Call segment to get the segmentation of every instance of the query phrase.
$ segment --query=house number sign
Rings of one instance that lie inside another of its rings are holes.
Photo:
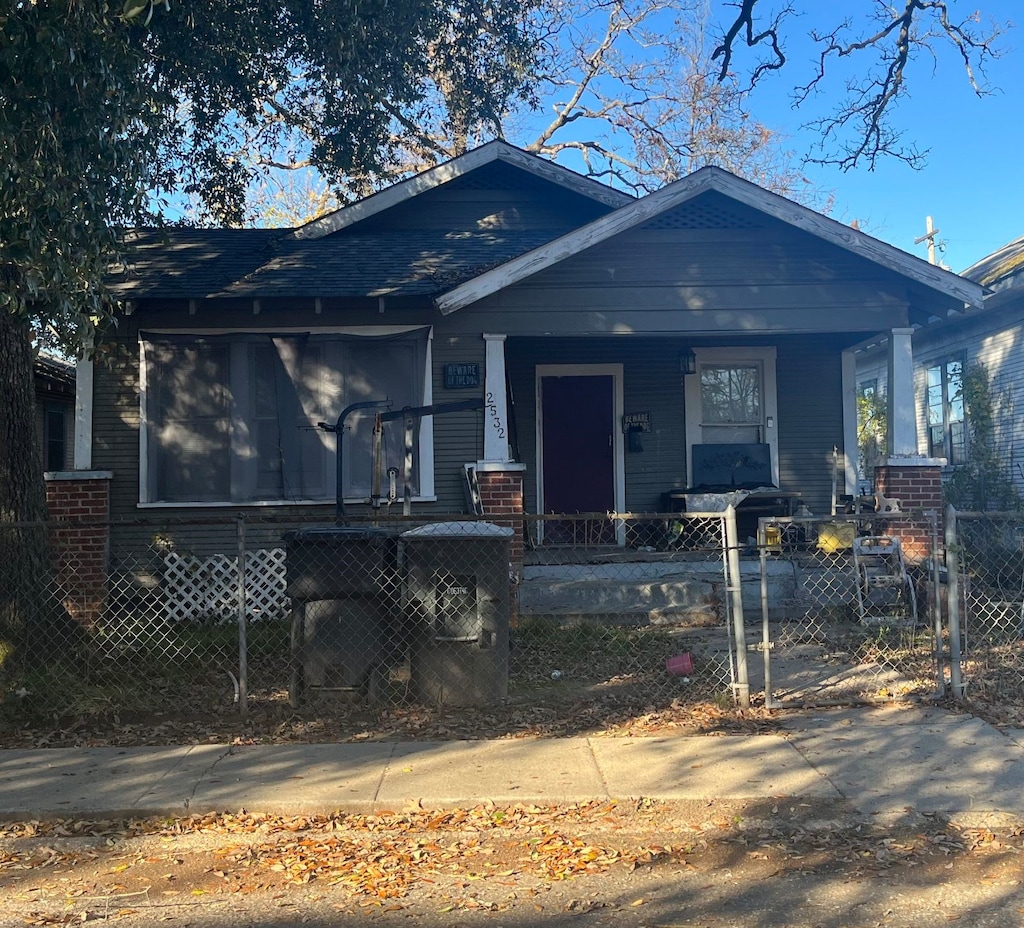
[[[444,385],[446,389],[472,388],[480,386],[480,363],[449,363],[444,365]]]

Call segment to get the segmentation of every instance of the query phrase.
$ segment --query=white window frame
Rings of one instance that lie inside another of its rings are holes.
[[[774,346],[761,347],[732,347],[694,348],[695,360],[695,374],[684,376],[684,399],[685,407],[687,480],[691,483],[693,474],[692,455],[693,444],[702,444],[702,430],[700,372],[703,366],[758,363],[761,367],[763,382],[762,420],[761,425],[764,441],[770,447],[772,478],[774,485],[780,487],[778,443],[778,411],[776,369],[777,351]]]
[[[147,370],[145,360],[145,345],[150,336],[193,336],[197,338],[228,335],[308,333],[318,335],[351,335],[368,337],[397,335],[428,328],[424,363],[423,406],[433,404],[432,353],[433,328],[420,325],[398,326],[378,325],[370,326],[326,327],[288,326],[232,328],[149,328],[139,331],[139,501],[136,508],[204,508],[332,505],[331,501],[320,499],[294,499],[238,501],[170,502],[149,500],[149,421],[147,411]],[[433,416],[425,416],[420,421],[418,448],[419,456],[419,493],[413,497],[412,502],[436,502]],[[365,497],[346,497],[343,502],[355,504],[366,501]]]
[[[949,368],[951,364],[960,364],[960,389],[963,390],[963,383],[966,378],[968,365],[963,353],[938,356],[931,360],[921,363],[923,390],[924,445],[926,454],[936,459],[945,459],[949,466],[958,467],[970,462],[971,456],[969,437],[968,413],[966,407],[966,401],[961,394],[960,402],[963,412],[963,419],[958,421],[962,424],[964,435],[962,446],[962,460],[954,462],[953,457],[952,427],[954,423],[950,416],[953,394],[950,389]],[[942,448],[936,451],[932,438],[932,424],[930,420],[929,375],[935,368],[939,370],[940,381],[942,422],[938,423],[943,431]]]

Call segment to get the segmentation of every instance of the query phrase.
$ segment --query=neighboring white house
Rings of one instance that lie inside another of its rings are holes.
[[[986,294],[983,309],[954,314],[943,319],[935,318],[915,329],[912,338],[913,349],[918,451],[925,456],[945,459],[948,470],[971,460],[970,428],[961,390],[964,373],[979,364],[990,376],[994,401],[995,443],[1005,464],[1005,474],[1024,495],[1024,237],[1020,237],[965,270],[961,275],[985,286]],[[887,352],[885,339],[863,346],[856,356],[856,381],[858,394],[883,395],[887,385]],[[871,482],[870,472],[861,474],[861,480]]]

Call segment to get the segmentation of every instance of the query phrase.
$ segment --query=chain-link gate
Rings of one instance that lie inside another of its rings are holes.
[[[934,592],[937,566],[936,519],[930,518],[925,532],[932,556],[912,564],[902,543],[904,517],[895,513],[866,513],[825,519],[792,517],[760,520],[760,606],[765,700],[769,708],[872,702],[933,694],[941,684],[942,633]]]
[[[729,513],[708,513],[526,516],[526,549],[518,599],[520,614],[515,640],[532,641],[541,647],[541,660],[515,660],[514,666],[524,679],[541,679],[549,673],[559,679],[600,679],[602,686],[627,684],[657,696],[686,699],[732,691],[743,703],[747,696],[744,647],[736,648],[736,627],[743,628],[741,608],[729,558]],[[614,540],[616,545],[598,544],[599,539]]]
[[[1016,720],[1024,716],[1024,512],[957,512],[950,508],[947,512],[947,546],[950,553],[950,631],[954,652],[960,659],[953,662],[953,694],[986,705],[996,716],[1013,714]]]

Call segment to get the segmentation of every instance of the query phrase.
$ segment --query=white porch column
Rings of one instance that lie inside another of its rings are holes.
[[[485,342],[485,405],[483,447],[483,462],[510,462],[505,360],[505,346],[506,334],[485,334],[482,335]]]
[[[93,362],[92,358],[93,342],[90,338],[83,347],[83,352],[76,365],[76,380],[73,466],[75,470],[91,470],[92,466],[93,389]]]
[[[919,455],[917,435],[917,421],[915,397],[912,337],[914,330],[910,328],[895,328],[890,331],[888,359],[887,408],[888,425],[887,456],[900,458]]]

